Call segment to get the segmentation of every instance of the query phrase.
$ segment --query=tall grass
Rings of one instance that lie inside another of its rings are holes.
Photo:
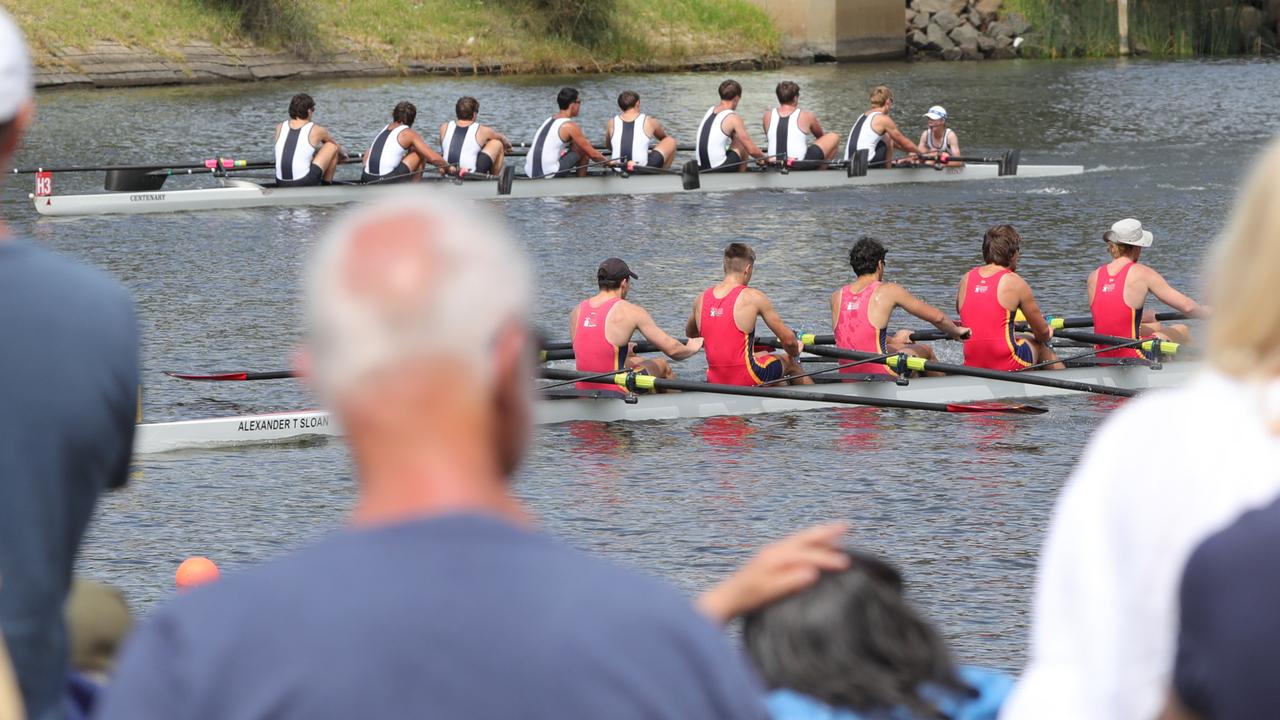
[[[230,12],[237,18],[240,28],[247,37],[259,45],[287,49],[303,57],[312,58],[330,49],[321,36],[315,14],[321,8],[306,0],[203,0],[215,11]]]
[[[1255,48],[1247,46],[1249,39],[1240,31],[1237,20],[1242,7],[1251,3],[1240,0],[1129,0],[1129,34],[1131,46],[1157,57],[1186,57],[1208,55],[1228,55],[1253,52]],[[1005,10],[1022,12],[1032,24],[1044,53],[1051,57],[1103,57],[1117,55],[1119,39],[1115,0],[1005,0]]]

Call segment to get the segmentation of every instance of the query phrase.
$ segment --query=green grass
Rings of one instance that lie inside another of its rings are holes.
[[[1237,28],[1236,17],[1240,7],[1248,3],[1234,0],[1129,0],[1129,32],[1131,47],[1144,47],[1153,57],[1184,57],[1239,54],[1255,50]],[[1004,0],[1004,12],[1021,12],[1032,24],[1045,54],[1051,57],[1109,57],[1118,54],[1118,21],[1115,0]]]
[[[287,48],[315,56],[348,49],[392,64],[414,61],[472,60],[478,63],[501,62],[510,69],[526,71],[554,70],[575,66],[603,69],[614,65],[672,63],[696,56],[723,53],[777,54],[780,36],[766,15],[746,0],[617,0],[613,25],[593,46],[561,37],[535,8],[539,0],[148,0],[136,2],[61,0],[4,0],[5,7],[18,18],[38,52],[66,46],[84,47],[98,40],[114,41],[168,55],[185,43],[202,40],[224,45],[255,43],[274,49]],[[247,3],[281,3],[293,17],[287,22],[249,22],[235,10]]]

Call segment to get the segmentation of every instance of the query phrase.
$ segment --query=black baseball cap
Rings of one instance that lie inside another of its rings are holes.
[[[597,280],[600,281],[620,282],[629,277],[633,279],[638,279],[638,277],[629,267],[626,262],[618,258],[609,258],[602,262],[599,267],[597,273]]]

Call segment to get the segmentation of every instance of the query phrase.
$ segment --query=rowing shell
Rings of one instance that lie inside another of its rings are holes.
[[[490,180],[466,180],[435,179],[412,186],[412,191],[439,192],[458,199],[536,198],[578,196],[672,194],[691,192],[731,192],[755,190],[811,190],[901,183],[961,181],[1019,177],[1049,177],[1082,174],[1083,166],[1019,165],[1015,175],[1000,176],[997,165],[987,164],[937,170],[927,167],[874,170],[863,176],[849,177],[844,170],[796,171],[784,174],[778,170],[700,174],[701,188],[684,191],[680,176],[664,174],[637,174],[626,177],[611,172],[578,177],[534,179],[516,178],[508,195],[498,195],[498,183]],[[37,213],[48,216],[155,213],[283,206],[332,205],[370,200],[398,190],[404,192],[404,185],[340,185],[291,188],[276,188],[244,180],[223,179],[223,187],[186,190],[106,193],[71,195],[30,196]]]
[[[635,396],[632,403],[616,397],[541,399],[535,405],[535,421],[541,425],[579,421],[624,422],[745,415],[850,406],[782,399],[767,399],[700,392]],[[311,437],[341,435],[341,431],[329,413],[322,410],[142,424],[137,427],[134,454],[151,454],[171,451],[297,441]],[[916,379],[903,386],[890,381],[799,386],[790,389],[843,395],[943,403],[967,403],[1006,398],[1027,398],[1079,394],[1074,391],[1007,381],[948,376]],[[1171,362],[1156,370],[1140,365],[1085,367],[1027,373],[1032,375],[1139,390],[1179,385],[1200,367],[1197,362]]]

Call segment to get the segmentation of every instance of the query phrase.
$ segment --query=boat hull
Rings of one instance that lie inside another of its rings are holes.
[[[850,405],[785,399],[767,399],[700,392],[634,396],[632,403],[616,398],[572,398],[539,400],[535,405],[535,420],[539,425],[579,421],[618,422],[669,420],[801,411]],[[341,430],[325,410],[143,424],[137,427],[134,450],[137,455],[208,448],[301,441],[311,437],[341,435]],[[954,404],[1003,399],[1027,399],[1081,394],[1077,391],[1013,382],[954,376],[915,379],[903,386],[892,382],[845,383],[795,387],[791,389],[843,395]],[[1028,373],[1051,378],[1137,390],[1176,386],[1186,381],[1200,366],[1197,362],[1166,363],[1159,371],[1140,365],[1074,368]]]
[[[242,180],[227,180],[222,187],[184,190],[85,194],[77,195],[30,196],[36,211],[44,216],[67,216],[117,214],[135,214],[240,209],[264,207],[322,206],[367,201],[398,193],[436,192],[450,198],[478,200],[618,195],[637,195],[780,190],[821,190],[904,183],[946,182],[1081,175],[1083,166],[1019,165],[1016,175],[999,176],[997,165],[970,165],[965,167],[936,170],[929,168],[902,168],[872,171],[861,177],[848,177],[843,170],[778,172],[764,171],[700,174],[701,186],[695,190],[684,190],[679,175],[637,174],[625,177],[610,172],[583,178],[515,179],[509,195],[499,195],[496,181],[435,179],[415,185],[343,185],[291,188],[273,188]]]

